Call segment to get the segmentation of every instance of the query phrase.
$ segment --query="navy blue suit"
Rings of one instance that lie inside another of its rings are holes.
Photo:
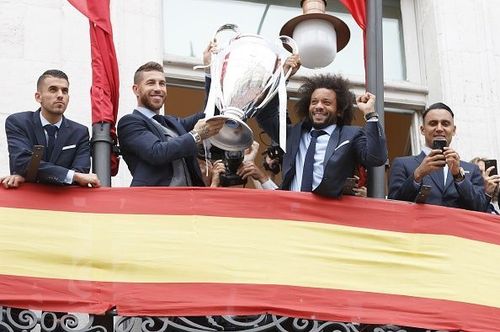
[[[460,165],[466,172],[464,181],[457,183],[455,182],[449,169],[445,186],[444,181],[444,176],[441,176],[442,170],[438,170],[431,173],[423,178],[419,186],[417,186],[414,180],[414,171],[422,162],[426,155],[422,152],[420,155],[395,158],[392,164],[389,179],[389,193],[388,198],[391,199],[414,202],[422,184],[431,186],[431,190],[426,201],[429,204],[480,211],[486,211],[488,204],[486,200],[484,189],[484,181],[479,170],[478,166],[464,161],[460,161]]]
[[[197,146],[193,138],[188,132],[193,129],[197,121],[204,117],[204,113],[200,112],[183,119],[167,115],[164,117],[169,128],[177,132],[178,137],[168,137],[156,127],[150,119],[135,109],[132,114],[125,115],[118,121],[118,136],[123,157],[133,177],[131,186],[170,186],[173,174],[172,161],[184,158],[194,186],[204,186],[200,170],[196,159],[197,151]]]
[[[53,152],[47,161],[41,161],[38,171],[37,178],[37,182],[56,184],[63,184],[69,170],[73,170],[81,173],[88,173],[90,170],[90,149],[88,128],[80,124],[63,117],[62,123],[58,131]],[[11,174],[17,174],[22,176],[26,176],[27,169],[30,162],[34,145],[40,145],[47,146],[45,135],[40,119],[40,110],[33,112],[30,111],[13,114],[6,119],[5,126],[8,144],[10,167]]]
[[[312,191],[323,196],[336,197],[341,196],[346,179],[353,176],[353,172],[357,164],[361,164],[366,167],[372,167],[384,165],[387,159],[387,151],[384,131],[378,122],[367,122],[363,128],[355,126],[337,126],[328,142],[324,162],[324,172],[322,182]],[[301,136],[310,130],[303,126],[303,121],[293,126],[287,125],[287,150],[283,159],[282,171],[283,179],[281,189],[290,191],[290,185],[295,175],[295,162]],[[278,106],[272,101],[255,117],[259,124],[274,141],[279,142]]]

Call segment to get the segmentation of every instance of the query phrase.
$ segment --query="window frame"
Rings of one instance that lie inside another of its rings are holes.
[[[402,33],[406,75],[407,79],[403,81],[384,81],[384,109],[389,112],[406,113],[412,113],[413,117],[410,134],[411,146],[411,154],[419,153],[424,143],[420,133],[421,118],[420,114],[427,106],[428,90],[425,84],[422,59],[420,49],[421,42],[417,31],[416,16],[415,12],[416,0],[400,0]],[[205,74],[203,70],[193,70],[194,65],[201,65],[201,59],[164,53],[164,66],[168,85],[199,89],[204,89],[204,78]],[[303,82],[304,76],[296,75],[290,79],[287,89],[290,97],[296,97],[298,89]],[[365,91],[364,81],[358,77],[348,77],[353,85],[353,92],[358,95]]]

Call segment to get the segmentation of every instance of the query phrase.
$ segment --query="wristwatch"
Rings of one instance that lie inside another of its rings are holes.
[[[453,176],[454,180],[454,181],[459,182],[464,180],[465,178],[465,172],[463,168],[461,167],[459,168],[459,172],[458,174]]]
[[[191,134],[193,138],[194,139],[196,144],[200,143],[201,141],[201,137],[199,133],[197,131],[193,130],[188,133]]]
[[[375,117],[378,118],[379,116],[377,112],[373,111],[374,112],[370,112],[364,115],[364,116],[365,121],[369,121],[368,120]]]

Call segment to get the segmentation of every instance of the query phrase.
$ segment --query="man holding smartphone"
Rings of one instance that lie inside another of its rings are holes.
[[[487,212],[498,215],[500,215],[500,211],[498,199],[499,195],[500,175],[498,175],[497,164],[497,160],[493,159],[489,159],[476,157],[470,162],[476,164],[479,168],[483,177],[486,197],[489,202]]]
[[[425,145],[420,155],[396,158],[393,162],[389,178],[389,193],[388,198],[393,199],[414,202],[421,191],[428,190],[425,202],[431,204],[480,211],[486,211],[488,204],[485,194],[483,178],[477,165],[460,160],[459,154],[449,146],[456,131],[454,123],[454,115],[450,107],[442,103],[435,103],[423,112],[423,124],[420,129],[425,138]]]

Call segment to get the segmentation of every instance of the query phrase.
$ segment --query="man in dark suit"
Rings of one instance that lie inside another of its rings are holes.
[[[391,167],[389,182],[389,194],[387,198],[414,202],[424,185],[431,187],[426,199],[426,203],[437,205],[480,211],[485,211],[487,207],[484,188],[484,183],[478,166],[461,160],[457,152],[449,146],[456,131],[454,123],[454,115],[450,107],[442,103],[435,103],[423,112],[423,124],[420,129],[425,138],[425,145],[420,155],[396,158]],[[446,145],[443,149],[433,148],[435,141],[445,141]]]
[[[283,180],[281,188],[285,190],[298,191],[307,191],[330,197],[337,197],[341,195],[347,178],[352,176],[357,163],[367,167],[381,166],[387,161],[387,151],[384,132],[378,121],[378,116],[374,109],[376,97],[368,92],[356,99],[358,108],[362,111],[367,122],[363,128],[349,125],[352,121],[354,96],[350,91],[348,81],[339,76],[327,75],[319,75],[308,79],[299,90],[301,97],[297,104],[298,114],[303,120],[293,126],[289,125],[287,129],[287,146],[283,159],[282,172]],[[257,116],[258,123],[271,137],[275,141],[279,140],[278,135],[279,131],[277,98],[262,110]]]
[[[5,188],[15,188],[24,182],[32,158],[34,145],[41,145],[45,147],[43,157],[39,165],[36,177],[37,182],[53,184],[77,184],[83,186],[100,187],[100,182],[95,174],[87,174],[90,169],[90,156],[89,135],[87,127],[70,120],[63,116],[69,101],[69,83],[67,75],[59,70],[48,70],[41,75],[37,82],[37,89],[35,96],[36,101],[40,104],[40,108],[34,112],[23,112],[10,115],[6,120],[5,125],[8,145],[11,175],[0,179]]]
[[[200,112],[186,118],[179,118],[168,115],[163,116],[159,113],[166,99],[167,93],[165,76],[161,65],[154,62],[148,62],[137,69],[134,78],[133,91],[137,98],[137,106],[133,113],[124,116],[118,123],[118,136],[123,157],[133,177],[131,186],[204,186],[200,170],[196,158],[199,144],[204,140],[218,133],[224,123],[223,119],[204,120],[204,113]]]

